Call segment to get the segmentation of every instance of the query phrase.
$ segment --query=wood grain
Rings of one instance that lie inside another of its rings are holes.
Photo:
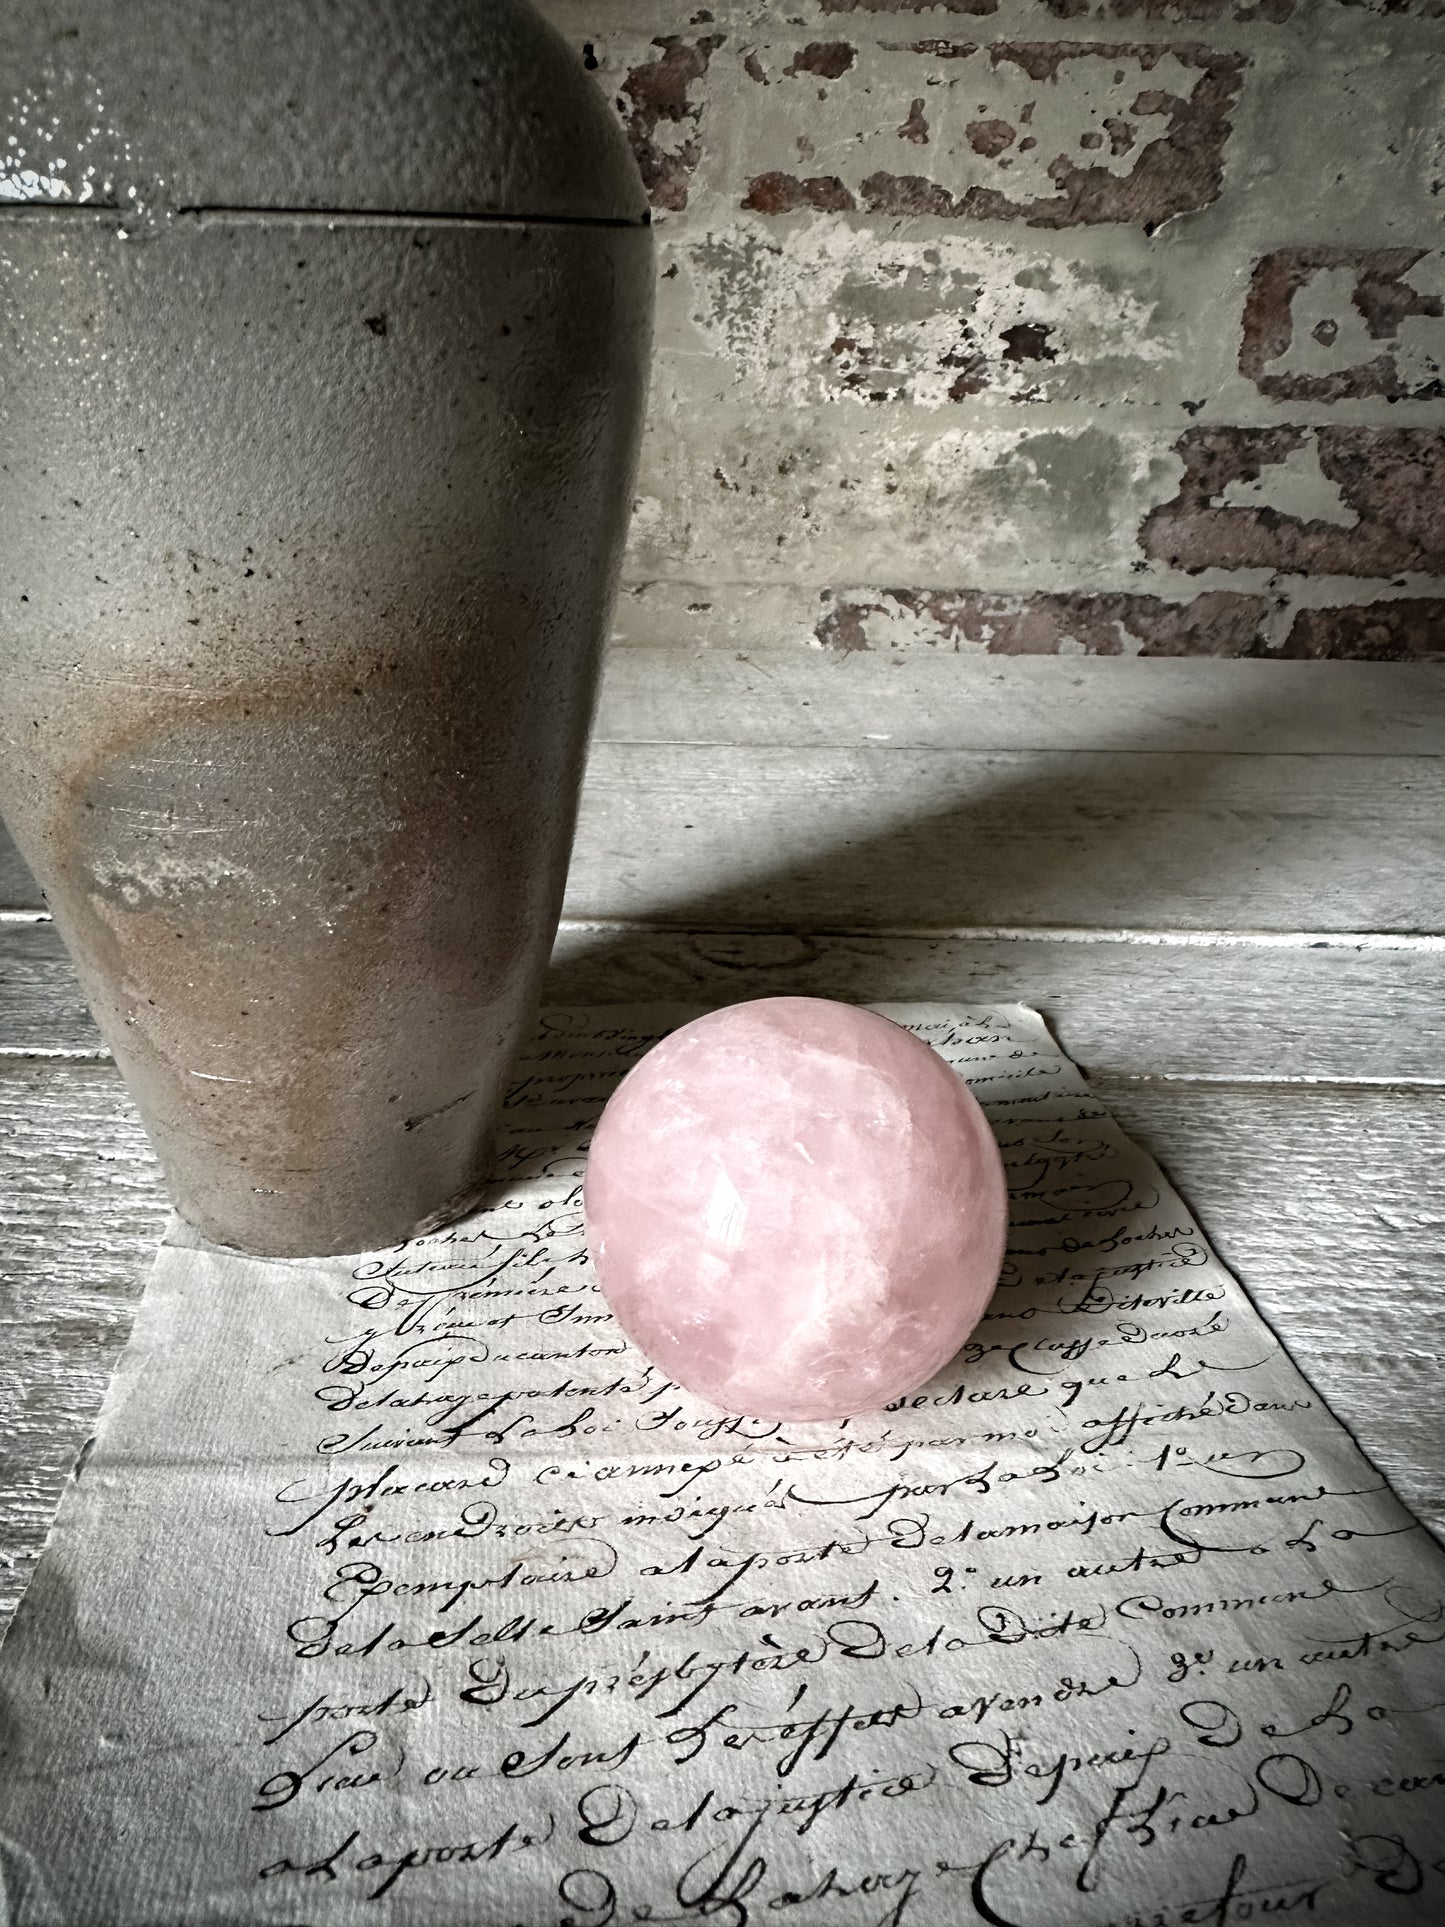
[[[169,1210],[152,1152],[116,1073],[109,1065],[11,1064],[0,1079],[0,1462],[0,1616],[14,1609],[49,1526],[66,1474],[94,1423],[111,1370],[129,1332],[133,1311]]]
[[[1445,1361],[1445,1212],[1439,1179],[1443,1108],[1438,1093],[1367,1088],[1161,1084],[1096,1076],[1092,1085],[1126,1130],[1155,1155],[1195,1212],[1220,1257],[1240,1279],[1313,1386],[1417,1515],[1445,1534],[1445,1455],[1441,1452],[1440,1387]]]
[[[1445,947],[1386,949],[1358,945],[1083,941],[1022,937],[843,937],[683,931],[572,923],[560,931],[545,992],[550,1003],[681,1001],[715,1004],[768,995],[818,995],[852,1001],[955,999],[1026,1002],[1045,1013],[1069,1054],[1087,1070],[1177,1078],[1418,1082],[1444,1079],[1437,1018],[1445,1002]],[[105,1051],[53,926],[0,926],[0,1057],[63,1053],[103,1057]]]
[[[1442,865],[1434,835],[1445,779],[1445,672],[1427,665],[1014,661],[961,656],[828,658],[813,652],[705,653],[617,648],[608,660],[567,899],[569,916],[662,919],[687,927],[756,924],[837,929],[1008,924],[1267,929],[1431,929],[1439,919]],[[0,908],[36,907],[40,894],[8,844],[0,848]]]
[[[1438,1014],[1445,1003],[1445,948],[1387,950],[1343,946],[1065,941],[1054,938],[841,937],[576,926],[560,932],[545,993],[553,1004],[674,999],[714,1004],[767,995],[820,995],[849,1001],[928,1000],[1022,1001],[1043,1012],[1069,1055],[1087,1072],[1162,1078],[1430,1082],[1445,1078]]]
[[[595,742],[804,746],[886,743],[890,746],[971,750],[1089,750],[1343,755],[1445,755],[1445,668],[1426,664],[1314,663],[1257,661],[1005,658],[922,650],[884,654],[774,648],[742,650],[617,646],[608,655],[594,728]]]
[[[994,924],[1407,931],[1430,927],[1445,892],[1445,843],[1433,833],[1445,810],[1445,764],[1438,758],[1078,751],[985,752],[878,748],[601,744],[593,750],[565,904],[570,916],[663,919],[687,927],[749,926],[854,929]]]
[[[1445,810],[1445,762],[1440,758],[1084,751],[985,752],[906,748],[602,744],[592,751],[565,904],[572,918],[665,921],[680,927],[859,930],[1004,925],[1312,931],[1433,930],[1445,892],[1445,841],[1434,834]]]

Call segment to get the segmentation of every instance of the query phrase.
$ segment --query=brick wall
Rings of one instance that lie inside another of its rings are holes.
[[[660,281],[654,390],[618,627],[624,641],[887,650],[1386,658],[1445,656],[1445,0],[801,0],[771,8],[745,0],[543,0],[622,115],[655,207]]]

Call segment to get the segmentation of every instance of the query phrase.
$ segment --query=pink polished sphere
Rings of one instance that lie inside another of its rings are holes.
[[[1007,1199],[1001,1159],[986,1119],[965,1084],[926,1044],[875,1012],[816,998],[771,998],[710,1013],[663,1039],[625,1078],[607,1105],[593,1138],[583,1190],[587,1240],[602,1292],[628,1337],[676,1383],[731,1412],[788,1420],[828,1419],[877,1408],[923,1384],[950,1359],[979,1319],[994,1288],[1005,1248]]]

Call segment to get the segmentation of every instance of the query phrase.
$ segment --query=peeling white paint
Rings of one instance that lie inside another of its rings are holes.
[[[1408,315],[1401,318],[1396,334],[1394,358],[1399,377],[1408,389],[1417,390],[1445,380],[1445,316]],[[1403,278],[1418,293],[1445,301],[1445,248],[1430,253],[1412,267]]]
[[[781,411],[743,411],[712,428],[706,447],[657,421],[644,454],[647,492],[669,504],[663,526],[633,531],[626,565],[632,578],[669,575],[704,581],[853,580],[861,554],[871,557],[885,582],[1028,581],[1038,587],[1082,588],[1128,571],[1139,554],[1133,534],[1165,485],[1159,437],[1093,428],[1042,432],[958,426],[926,433],[909,410],[896,422],[880,409],[840,430]]]
[[[689,320],[709,350],[731,368],[733,380],[769,402],[792,405],[847,401],[865,405],[883,400],[939,409],[974,392],[1017,401],[1076,386],[1083,368],[1132,380],[1140,371],[1176,361],[1179,352],[1151,290],[1122,291],[1089,263],[1020,251],[1016,243],[949,236],[933,240],[888,238],[856,220],[803,220],[785,223],[734,222],[677,246],[676,257],[689,278]]]
[[[1345,500],[1338,483],[1325,476],[1320,466],[1317,442],[1312,434],[1283,460],[1266,466],[1254,481],[1230,480],[1217,499],[1217,505],[1224,508],[1267,509],[1304,522],[1324,522],[1346,529],[1358,526],[1359,517]]]
[[[1386,345],[1372,339],[1354,300],[1357,275],[1353,268],[1340,267],[1316,270],[1294,296],[1290,306],[1291,340],[1286,353],[1268,364],[1268,374],[1315,376],[1374,360]]]
[[[1201,80],[1200,68],[1167,53],[1148,67],[1132,49],[1108,57],[1064,56],[1058,75],[1035,80],[1012,59],[995,59],[988,45],[946,56],[930,52],[922,34],[909,43],[900,32],[897,43],[872,46],[848,71],[832,81],[806,70],[788,74],[801,44],[758,44],[753,53],[769,84],[742,93],[747,122],[747,172],[837,176],[854,194],[873,173],[926,177],[959,196],[974,186],[993,188],[1016,201],[1054,201],[1060,189],[1049,171],[1060,164],[1101,170],[1121,178],[1134,172],[1142,150],[1170,132],[1166,100],[1188,101]],[[806,124],[811,153],[801,166],[796,134]]]
[[[942,636],[937,616],[913,607],[885,590],[874,597],[860,619],[870,649],[878,650],[914,650],[937,647]],[[977,642],[956,638],[953,645],[960,653],[986,654],[988,637],[991,633],[985,624],[985,636]]]
[[[1445,317],[1404,313],[1386,332],[1373,335],[1357,301],[1357,271],[1351,266],[1316,269],[1294,295],[1290,307],[1291,340],[1286,351],[1266,364],[1264,372],[1271,377],[1315,379],[1385,361],[1393,367],[1394,377],[1407,393],[1423,391],[1445,378]],[[1445,250],[1429,253],[1399,278],[1405,287],[1427,298],[1445,296]]]

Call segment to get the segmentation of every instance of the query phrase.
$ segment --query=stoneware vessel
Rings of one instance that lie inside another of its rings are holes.
[[[644,192],[619,127],[576,53],[520,0],[75,0],[7,0],[0,110],[0,809],[41,884],[185,1216],[212,1240],[283,1256],[371,1248],[449,1219],[475,1199],[510,1062],[529,1025],[559,912],[595,681],[628,514],[648,350],[652,269]]]

